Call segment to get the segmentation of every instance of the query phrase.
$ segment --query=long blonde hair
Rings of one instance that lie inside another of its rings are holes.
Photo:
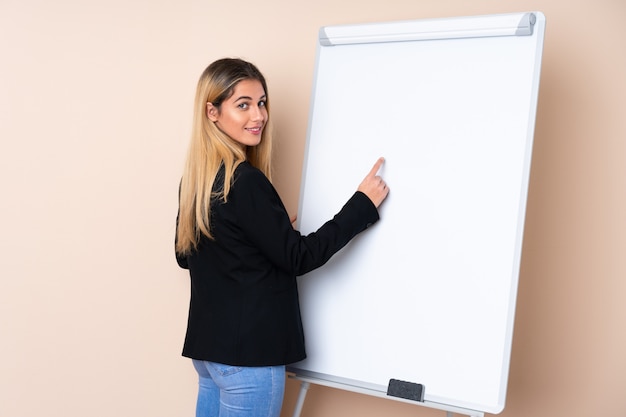
[[[241,80],[252,79],[260,81],[266,94],[266,107],[269,115],[269,96],[265,79],[261,72],[252,64],[243,60],[234,58],[225,58],[214,62],[205,69],[198,81],[194,103],[194,111],[190,144],[180,187],[178,223],[176,237],[176,253],[184,255],[196,249],[202,235],[212,239],[211,226],[211,200],[217,198],[227,201],[233,179],[234,171],[241,162],[246,161],[259,169],[271,180],[271,168],[272,134],[269,116],[263,131],[260,143],[256,146],[243,149],[233,140],[208,119],[206,111],[208,101],[219,110],[223,101],[232,96],[235,87]],[[222,164],[224,168],[223,186],[214,182]]]

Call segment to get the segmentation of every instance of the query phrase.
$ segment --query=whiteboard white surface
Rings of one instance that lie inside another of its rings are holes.
[[[381,220],[354,240],[323,267],[298,279],[308,358],[289,368],[296,373],[385,391],[390,378],[424,384],[426,401],[497,414],[505,403],[536,108],[545,18],[535,11],[531,34],[520,36],[483,31],[474,17],[323,28],[319,33],[326,45],[319,45],[300,200],[299,227],[303,233],[313,232],[342,206],[380,155],[387,159],[381,171],[392,192],[380,208]],[[486,28],[503,26],[502,20],[522,22],[529,14],[480,16]],[[395,31],[430,34],[420,40],[375,40],[375,36]],[[333,45],[333,34],[348,31],[357,42]],[[454,32],[467,34],[468,21],[473,23],[471,35],[455,36]],[[433,23],[444,39],[433,39]],[[359,33],[367,33],[367,43],[358,43]]]

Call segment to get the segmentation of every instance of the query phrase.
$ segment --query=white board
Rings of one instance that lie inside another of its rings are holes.
[[[321,29],[300,200],[299,227],[304,234],[312,232],[334,215],[355,189],[380,155],[387,159],[381,172],[392,191],[380,211],[381,221],[353,241],[323,267],[299,279],[308,358],[290,367],[294,373],[384,392],[391,378],[425,385],[425,401],[491,413],[501,413],[505,403],[539,80],[545,19],[541,12],[327,27]]]

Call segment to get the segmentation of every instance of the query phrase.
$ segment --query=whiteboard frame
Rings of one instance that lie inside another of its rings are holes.
[[[528,119],[524,167],[517,230],[518,241],[512,267],[515,275],[512,284],[512,299],[509,304],[508,323],[503,364],[501,404],[496,408],[483,407],[467,408],[428,400],[428,387],[426,387],[426,401],[418,404],[474,416],[481,416],[483,412],[500,413],[504,407],[508,378],[515,309],[515,299],[517,291],[528,186],[539,84],[539,79],[545,27],[545,16],[540,12],[527,12],[497,15],[464,17],[358,25],[349,25],[320,28],[317,62],[322,48],[348,44],[415,41],[424,40],[473,38],[479,37],[528,36],[536,38],[536,61]],[[366,382],[347,379],[341,376],[322,373],[293,364],[288,367],[288,371],[294,373],[296,379],[376,396],[387,396],[381,386],[374,386]],[[314,87],[311,102],[311,109],[303,169],[299,211],[299,223],[303,218],[303,209],[305,198],[311,133],[313,126],[313,114],[316,92]],[[315,85],[317,81],[319,68],[316,68]]]

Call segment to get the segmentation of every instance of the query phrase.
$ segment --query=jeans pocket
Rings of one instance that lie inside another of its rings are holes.
[[[209,366],[214,370],[220,375],[224,377],[235,374],[242,371],[243,367],[222,364],[213,362],[209,362]]]

